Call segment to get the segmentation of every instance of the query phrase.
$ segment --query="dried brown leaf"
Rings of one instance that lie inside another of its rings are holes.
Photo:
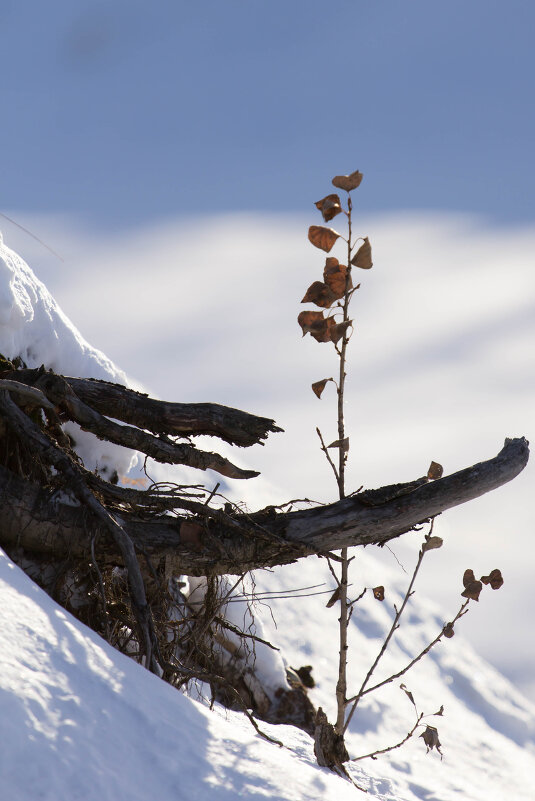
[[[419,736],[424,739],[424,743],[427,745],[427,753],[434,748],[442,755],[442,753],[440,749],[441,745],[439,740],[437,728],[427,725],[425,731]]]
[[[499,569],[493,569],[489,575],[481,577],[481,581],[486,585],[490,584],[491,588],[495,590],[499,589],[504,583],[503,577]]]
[[[323,308],[329,308],[337,298],[330,289],[329,286],[324,283],[316,280],[308,289],[301,302],[304,303],[311,302]]]
[[[454,625],[453,622],[449,622],[444,626],[443,631],[443,635],[447,638],[449,639],[453,637],[455,633],[454,629]]]
[[[349,175],[337,175],[332,179],[332,183],[335,187],[349,192],[359,186],[364,175],[357,170]]]
[[[333,381],[333,378],[327,378],[313,383],[311,386],[313,391],[318,398],[320,398],[326,385],[329,381]]]
[[[472,569],[467,569],[464,571],[463,578],[463,584],[466,588],[468,584],[474,581],[475,581],[475,577],[474,573]]]
[[[336,241],[341,236],[331,228],[319,226],[310,226],[308,233],[308,240],[316,247],[327,252],[331,250]]]
[[[363,243],[351,261],[351,264],[362,269],[370,269],[373,265],[371,250],[371,245],[368,238],[365,236]]]
[[[326,447],[330,448],[342,448],[343,452],[347,453],[349,449],[349,436],[341,440],[340,439],[336,440]]]
[[[340,199],[337,194],[331,194],[316,202],[315,205],[321,212],[325,222],[329,222],[331,220],[342,211]]]
[[[352,325],[352,320],[349,320],[336,324],[331,328],[330,333],[330,340],[336,344],[346,333],[348,327]]]
[[[443,716],[444,711],[444,707],[442,704],[440,708],[436,713],[433,713],[434,716]]]
[[[339,299],[343,297],[346,291],[346,282],[348,291],[353,286],[351,276],[348,277],[348,267],[339,263],[338,260],[332,257],[327,257],[323,275],[325,283],[329,288],[333,295],[334,299]]]
[[[479,596],[481,592],[482,588],[482,583],[478,580],[468,582],[465,586],[465,590],[460,594],[464,597],[477,601],[479,601]]]
[[[340,598],[341,591],[341,587],[340,586],[336,588],[336,589],[331,596],[326,605],[326,608],[331,608]]]
[[[443,466],[433,460],[430,465],[428,470],[427,477],[430,480],[436,480],[441,478],[443,474]]]
[[[321,343],[324,342],[330,342],[332,332],[336,325],[335,318],[329,317],[324,319],[322,324],[318,326],[316,330],[310,332],[312,337],[317,341]]]
[[[405,693],[411,702],[415,707],[416,709],[416,704],[412,693],[406,686],[403,682],[400,686],[400,687]]]
[[[304,311],[299,314],[297,319],[304,336],[308,333],[312,333],[321,329],[325,321],[325,319],[322,312],[308,311]]]
[[[435,536],[431,536],[426,538],[426,539],[422,546],[422,550],[424,552],[442,547],[443,541],[441,537]]]
[[[304,686],[311,689],[315,687],[316,685],[315,681],[311,674],[314,666],[308,665],[299,668],[295,671],[301,680]]]
[[[374,588],[373,589],[373,594],[375,599],[380,601],[384,601],[385,597],[385,592],[383,584],[378,586]]]

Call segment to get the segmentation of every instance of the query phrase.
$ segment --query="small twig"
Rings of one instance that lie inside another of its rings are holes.
[[[332,594],[332,589],[327,590],[302,594],[279,595],[275,594],[267,594],[265,595],[261,593],[257,595],[255,594],[249,597],[245,596],[241,596],[229,599],[227,603],[240,603],[252,601],[268,601],[281,599],[284,600],[298,598],[305,598],[323,595]]]
[[[248,593],[246,592],[234,595],[231,600],[244,598],[251,599],[257,599],[261,598],[266,600],[273,596],[280,597],[309,597],[307,596],[300,596],[299,593],[325,586],[325,582],[323,582],[318,584],[295,588],[287,590],[267,591]],[[331,592],[331,590],[325,590],[318,594],[321,594]]]
[[[393,635],[399,626],[399,622],[408,601],[412,594],[412,589],[424,557],[427,552],[422,547],[419,552],[418,559],[412,577],[400,608],[396,610],[396,613],[391,627],[386,637],[376,658],[370,668],[358,692],[354,698],[353,704],[346,720],[344,727],[344,732],[346,731],[354,713],[368,683],[378,664],[385,652]],[[429,534],[432,534],[434,519],[432,519]]]
[[[229,621],[219,616],[214,617],[214,622],[218,624],[222,628],[227,629],[241,638],[249,639],[264,645],[275,651],[280,651],[280,649],[268,641],[256,635],[243,631],[229,622]]]
[[[361,760],[367,758],[375,759],[378,755],[383,754],[396,749],[403,745],[413,736],[417,729],[421,725],[421,721],[424,716],[421,712],[418,717],[417,721],[413,727],[402,740],[394,745],[381,749],[376,750],[367,754],[351,758],[352,762]]]
[[[334,473],[337,483],[339,483],[339,475],[336,467],[325,445],[320,429],[316,426],[316,431],[319,437],[321,444],[321,449],[324,453]]]
[[[340,586],[340,580],[337,575],[336,572],[332,566],[331,562],[332,556],[328,556],[330,557],[327,557],[327,563],[330,571],[338,587]],[[341,557],[337,557],[337,561],[341,562],[342,561]]]
[[[392,675],[386,679],[372,686],[367,688],[360,693],[361,697],[380,688],[381,687],[397,679],[406,673],[441,640],[444,635],[444,626],[439,635],[432,641],[414,658],[401,670],[397,673]],[[461,605],[461,607],[451,622],[452,625],[467,612],[466,607],[468,606],[470,598]],[[348,704],[356,700],[356,696],[348,700]]]
[[[210,494],[207,498],[204,505],[208,506],[218,489],[220,485],[220,482],[218,482],[213,489]]]
[[[213,610],[207,610],[205,606],[201,604],[201,608],[206,614],[201,629],[196,634],[196,640],[187,655],[186,661],[189,661],[192,657],[197,646],[197,642],[201,641],[207,634],[215,618],[226,603],[228,602],[237,586],[244,580],[245,574],[238,577],[238,578],[225,595],[217,599],[217,603]],[[188,605],[192,608],[193,604],[188,601]],[[207,588],[209,579],[207,577]]]
[[[355,604],[356,604],[363,598],[366,593],[368,588],[365,587],[359,595],[352,601],[348,602],[348,607],[351,607],[351,611]]]

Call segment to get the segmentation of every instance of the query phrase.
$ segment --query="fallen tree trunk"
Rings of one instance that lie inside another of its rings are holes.
[[[193,518],[161,517],[145,520],[125,508],[120,511],[121,524],[139,552],[157,561],[164,557],[173,561],[175,572],[190,575],[240,574],[252,569],[290,563],[301,557],[352,546],[384,543],[448,509],[476,498],[512,480],[525,466],[529,457],[529,443],[523,438],[506,440],[504,447],[495,457],[435,481],[419,480],[374,491],[362,492],[329,505],[305,510],[282,513],[271,507],[251,516],[207,507],[202,504],[184,500],[182,504],[198,514]],[[21,546],[31,552],[58,558],[90,559],[90,541],[96,537],[100,560],[120,560],[120,553],[100,519],[85,508],[63,503],[61,492],[53,493],[20,478],[4,468],[0,468],[0,545],[6,547]],[[123,498],[125,503],[144,491],[115,489],[109,491],[116,500]],[[164,503],[166,493],[159,493],[159,502]],[[169,503],[181,504],[175,496]]]

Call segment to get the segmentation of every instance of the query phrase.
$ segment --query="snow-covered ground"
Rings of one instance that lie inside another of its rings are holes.
[[[0,761],[1,797],[14,801],[73,799],[85,801],[161,799],[268,798],[290,801],[355,798],[356,788],[315,765],[311,741],[304,733],[285,727],[262,727],[285,744],[282,749],[261,739],[240,715],[209,709],[172,689],[111,648],[54,603],[4,555],[0,555],[0,665],[2,757]],[[404,679],[422,712],[432,713],[444,704],[444,716],[428,718],[438,728],[444,757],[426,753],[423,741],[417,738],[389,756],[351,766],[353,778],[375,798],[386,801],[504,801],[532,801],[535,770],[535,708],[457,634],[452,640],[440,645]],[[30,365],[46,362],[59,371],[124,380],[124,376],[107,358],[84,341],[26,265],[2,244],[0,248],[0,352],[7,356],[21,354]],[[332,714],[337,652],[335,615],[321,596],[271,601],[277,628],[261,605],[265,627],[293,668],[312,663],[317,686],[310,695]],[[359,550],[352,578],[356,589],[384,584],[388,593],[383,605],[367,594],[358,606],[351,627],[351,681],[354,687],[374,658],[402,588],[404,574],[388,554]],[[398,669],[425,645],[458,610],[461,572],[442,575],[440,565],[449,542],[448,536],[444,549],[427,554],[425,570],[444,579],[441,597],[448,596],[443,612],[417,592],[378,677]],[[349,731],[348,746],[354,755],[400,740],[413,723],[414,709],[396,682],[361,704]],[[330,581],[322,562],[314,558],[286,568],[257,573],[258,589],[289,590]],[[262,466],[268,477],[251,492],[251,502],[271,501],[282,476],[269,475],[269,457]],[[492,541],[487,553],[473,549],[463,556],[478,574],[490,571],[497,551]],[[126,470],[132,455],[104,452],[86,442],[87,460],[118,459]],[[214,349],[221,360],[220,344],[236,345],[239,325],[231,318]],[[184,356],[187,389],[176,399],[186,400],[207,393],[207,380],[192,388]],[[421,474],[391,476],[399,468],[400,456],[384,465],[380,484]],[[429,404],[436,381],[434,362],[430,358],[428,382],[412,390],[426,391]],[[261,397],[260,370],[249,374],[252,399]],[[92,278],[102,297],[105,288],[98,259]],[[400,554],[408,571],[418,538]],[[254,409],[247,402],[204,396],[268,414],[270,408]],[[508,635],[497,622],[493,635],[496,649]],[[129,336],[149,337],[151,319]],[[86,293],[85,306],[100,311],[96,296]],[[493,605],[500,594],[489,591],[480,603]],[[434,451],[416,459],[445,461]],[[378,371],[376,404],[385,388]],[[289,382],[291,370],[281,355],[281,368]],[[473,426],[477,446],[486,441],[480,430]],[[199,341],[184,339],[184,348],[199,348]],[[440,520],[440,535],[456,533]],[[263,291],[275,302],[275,293],[268,281]],[[151,317],[151,295],[144,297],[147,316]],[[378,446],[384,451],[389,435],[383,432]],[[428,337],[436,343],[440,334],[435,328]],[[389,358],[395,363],[395,343],[391,343]],[[105,315],[98,318],[105,332],[108,322]],[[374,458],[365,466],[378,473]],[[224,230],[213,233],[220,246]],[[506,430],[508,436],[530,432]],[[477,620],[478,607],[467,616]],[[461,465],[446,463],[447,472]],[[222,394],[230,395],[231,380]],[[475,459],[493,454],[478,452]],[[257,449],[249,460],[256,464]]]

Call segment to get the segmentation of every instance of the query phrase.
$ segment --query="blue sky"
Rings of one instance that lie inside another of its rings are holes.
[[[4,0],[0,9],[3,124],[0,210],[20,213],[65,212],[112,230],[204,211],[307,211],[333,174],[358,168],[366,174],[359,200],[366,212],[415,209],[475,212],[496,223],[530,223],[535,215],[532,172],[535,119],[533,96],[535,7],[524,0],[430,3],[426,0],[377,2],[354,0],[265,2],[258,0],[206,0],[202,3],[77,0],[30,1]]]

